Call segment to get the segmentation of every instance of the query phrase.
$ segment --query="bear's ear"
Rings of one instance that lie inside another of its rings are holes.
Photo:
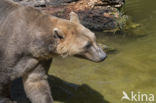
[[[80,23],[80,21],[78,15],[74,12],[70,12],[70,21],[76,23]]]
[[[53,31],[53,37],[56,39],[61,39],[59,40],[64,39],[64,35],[63,32],[59,29],[58,28],[54,28]]]

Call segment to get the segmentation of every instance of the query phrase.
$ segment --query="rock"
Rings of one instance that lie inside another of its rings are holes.
[[[42,6],[42,8],[38,8],[45,12],[58,17],[62,18],[69,19],[69,13],[72,11],[76,12],[79,15],[81,23],[87,27],[93,30],[103,31],[104,30],[110,30],[114,29],[119,28],[120,24],[117,24],[120,22],[116,21],[122,16],[119,11],[119,7],[120,8],[123,6],[124,2],[124,0],[15,0],[15,1],[25,5],[28,5],[38,7]]]
[[[14,0],[12,1],[19,2],[21,4],[26,5],[38,7],[42,6],[51,5],[59,5],[65,3],[70,3],[75,1],[79,1],[77,0]]]
[[[79,1],[77,0],[50,0],[49,3],[50,4],[51,4],[54,5],[52,4],[59,5],[65,3],[69,3]]]
[[[106,3],[108,5],[112,5],[110,6],[118,8],[119,7],[120,8],[125,2],[125,0],[101,0],[101,1]]]
[[[49,2],[51,1],[48,0],[14,0],[12,1],[19,2],[19,3],[24,5],[35,6],[40,6],[45,5]]]

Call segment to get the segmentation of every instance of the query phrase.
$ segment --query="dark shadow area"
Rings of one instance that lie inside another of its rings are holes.
[[[49,76],[49,82],[52,92],[53,97],[55,101],[60,101],[66,103],[109,103],[108,101],[104,100],[104,99],[103,95],[102,95],[98,92],[93,89],[87,85],[86,84],[80,85],[75,84],[67,82],[58,78],[54,76]],[[17,79],[12,83],[11,90],[11,94],[12,98],[18,102],[19,103],[29,103],[31,102],[27,99],[25,94],[24,91],[21,79]]]
[[[86,84],[80,85],[75,84],[64,81],[54,76],[49,76],[49,83],[51,87],[53,96],[56,101],[62,101],[66,103],[109,103],[108,101],[104,100],[104,97],[99,93],[87,85]]]

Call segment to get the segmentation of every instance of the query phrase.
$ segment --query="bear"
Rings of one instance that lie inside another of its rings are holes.
[[[23,83],[25,92],[27,96],[32,103],[53,103],[53,97],[52,99],[50,88],[48,84],[47,77],[48,71],[53,58],[60,56],[65,57],[70,56],[81,57],[95,62],[99,62],[103,61],[106,57],[106,53],[102,49],[96,42],[96,38],[95,34],[81,24],[79,18],[77,14],[72,11],[69,16],[70,20],[61,19],[51,15],[47,14],[40,10],[36,9],[32,7],[21,5],[9,0],[0,0],[0,103],[14,103],[10,96],[10,82],[18,78],[22,78]]]

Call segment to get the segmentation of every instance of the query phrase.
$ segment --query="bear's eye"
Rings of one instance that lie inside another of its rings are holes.
[[[90,48],[92,44],[90,43],[92,42],[88,42],[85,46],[86,47],[83,47],[87,49]]]

